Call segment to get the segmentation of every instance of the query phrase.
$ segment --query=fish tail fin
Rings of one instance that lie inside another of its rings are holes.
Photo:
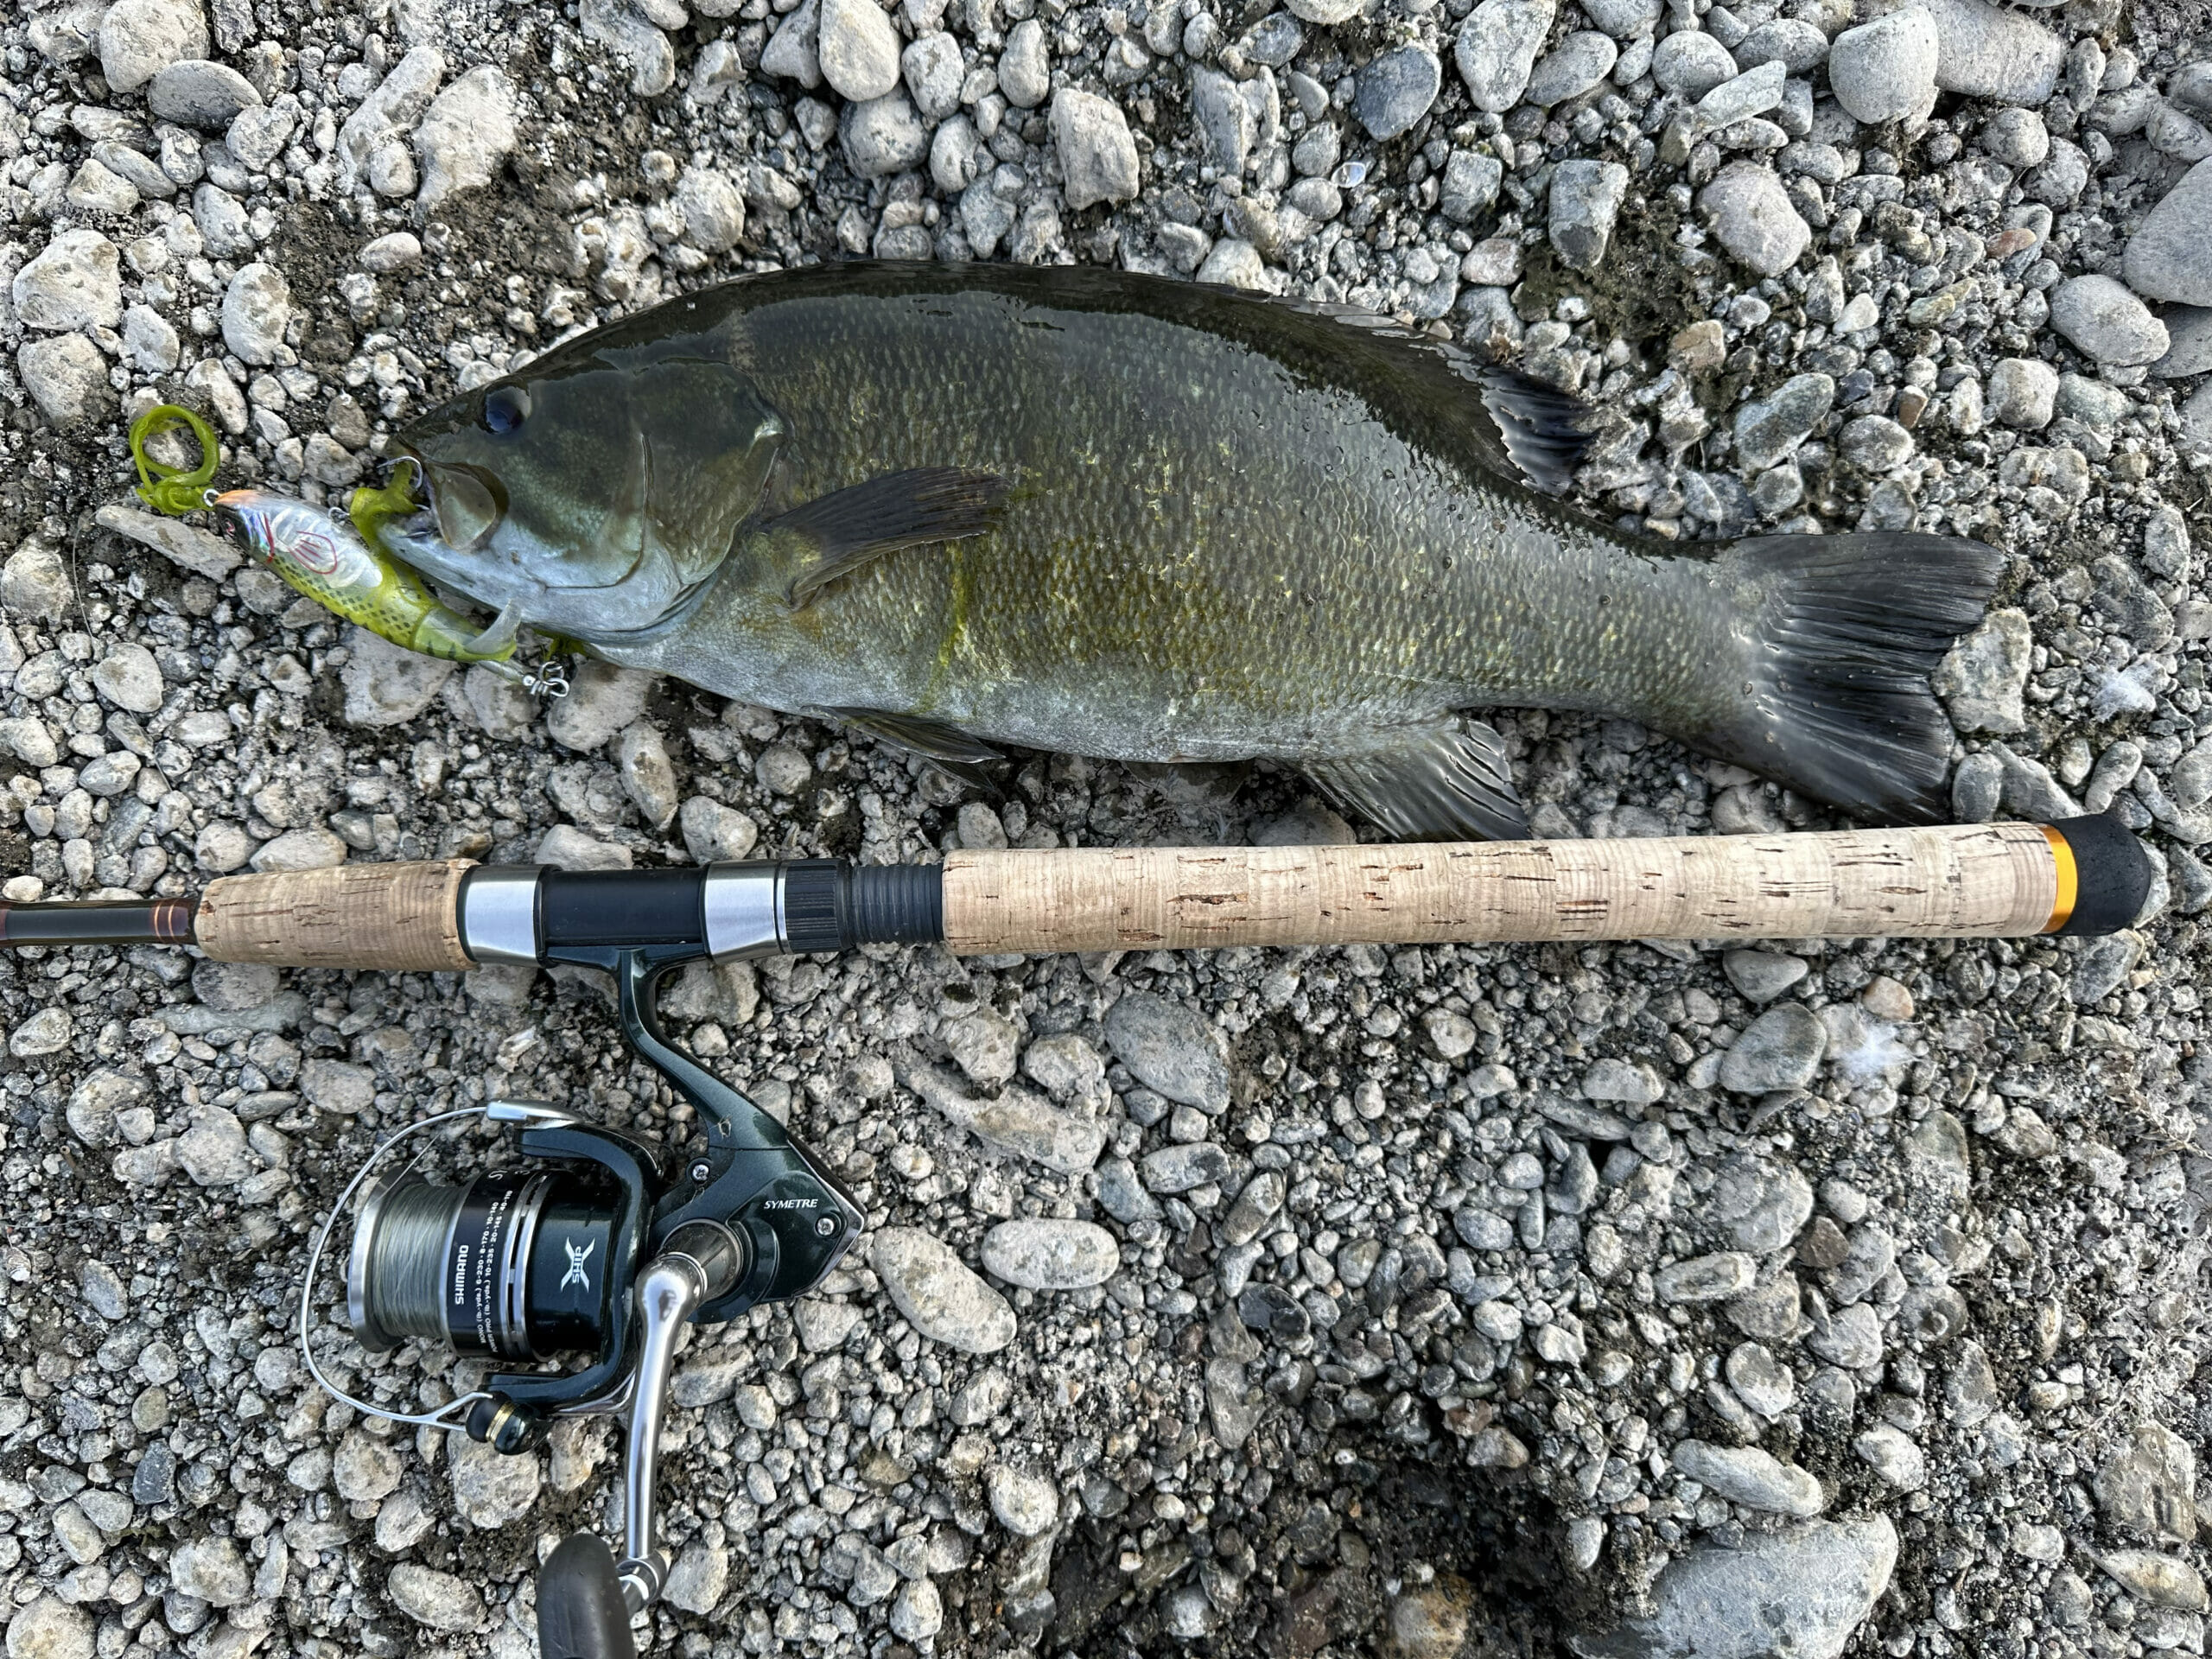
[[[1745,669],[1730,700],[1733,709],[1700,745],[1859,816],[1898,822],[1937,822],[1946,817],[1953,727],[1930,687],[1930,677],[1959,636],[1980,623],[2005,561],[2002,551],[1974,540],[1928,534],[1881,531],[1845,534],[1771,536],[1740,540],[1723,556],[1736,577],[1757,585]]]

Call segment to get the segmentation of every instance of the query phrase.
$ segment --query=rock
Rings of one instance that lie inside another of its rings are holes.
[[[239,269],[227,285],[221,308],[221,325],[225,343],[241,360],[251,365],[276,364],[284,349],[286,331],[293,317],[292,296],[288,281],[273,265],[256,261]]]
[[[1263,257],[1254,245],[1237,238],[1224,238],[1216,243],[1196,274],[1197,281],[1257,291],[1266,288],[1266,269]]]
[[[586,39],[606,44],[631,65],[630,89],[645,98],[657,97],[672,86],[676,74],[675,48],[664,29],[682,27],[689,21],[683,8],[671,0],[582,0],[577,21]]]
[[[899,85],[900,43],[892,21],[875,0],[820,0],[816,54],[822,77],[844,99],[862,103],[882,96]]]
[[[425,214],[436,211],[454,197],[491,184],[517,143],[518,107],[513,88],[503,72],[486,64],[466,73],[444,89],[429,105],[415,134],[416,150],[422,162],[422,183],[416,204]]]
[[[6,1627],[6,1649],[10,1659],[94,1659],[94,1623],[84,1611],[48,1592],[16,1609]]]
[[[1455,149],[1447,161],[1438,207],[1448,219],[1463,223],[1487,212],[1496,200],[1503,178],[1503,165],[1491,155]]]
[[[154,76],[148,92],[149,110],[156,118],[206,131],[223,131],[243,110],[262,105],[264,99],[249,81],[229,66],[205,59],[188,59],[167,65]]]
[[[884,97],[862,104],[848,104],[841,118],[840,138],[848,163],[861,178],[882,177],[918,166],[929,151],[929,135],[904,91],[896,89]]]
[[[1584,30],[1569,34],[1531,70],[1524,96],[1526,101],[1544,109],[1578,98],[1598,86],[1611,71],[1618,57],[1618,49],[1610,36],[1596,31]]]
[[[1249,1179],[1220,1225],[1221,1243],[1233,1248],[1247,1244],[1258,1236],[1281,1209],[1287,1192],[1283,1176],[1279,1171],[1262,1169]]]
[[[1719,241],[1732,255],[1764,276],[1774,276],[1790,268],[1810,244],[1811,232],[1773,170],[1755,162],[1737,161],[1726,165],[1700,194],[1699,202]]]
[[[1106,1141],[1106,1128],[1096,1119],[1059,1109],[1042,1096],[1017,1084],[1006,1085],[992,1099],[973,1096],[953,1077],[933,1067],[916,1066],[900,1071],[898,1080],[950,1120],[991,1147],[1031,1160],[1065,1173],[1078,1173],[1095,1166]]]
[[[16,273],[11,288],[17,318],[27,327],[43,330],[63,331],[118,327],[123,316],[119,252],[107,238],[92,230],[75,229],[62,231]]]
[[[800,6],[786,15],[763,49],[759,64],[763,74],[797,80],[801,86],[810,90],[822,85],[817,49],[820,0],[802,0]]]
[[[1926,1460],[1918,1446],[1899,1428],[1891,1424],[1879,1422],[1856,1437],[1853,1446],[1859,1456],[1895,1489],[1903,1491],[1917,1491],[1927,1483]]]
[[[1008,1530],[1021,1537],[1038,1537],[1048,1530],[1058,1522],[1060,1496],[1052,1484],[1043,1477],[1003,1464],[994,1465],[985,1475],[986,1494],[994,1516]]]
[[[2097,1559],[2106,1573],[2139,1599],[2155,1606],[2177,1608],[2186,1612],[2202,1614],[2208,1611],[2208,1592],[2202,1578],[2185,1559],[2149,1549],[2120,1549],[2105,1553]]]
[[[2018,11],[2003,10],[1980,0],[1917,0],[1934,21],[1939,45],[1935,79],[1941,89],[2015,105],[2040,106],[2050,98],[2063,61],[2064,45],[2051,31]]]
[[[1699,1542],[1662,1570],[1651,1588],[1652,1616],[1627,1622],[1603,1637],[1572,1637],[1569,1646],[1586,1659],[1839,1659],[1888,1586],[1898,1551],[1895,1529],[1885,1516],[1863,1521],[1814,1523],[1746,1535],[1738,1548]]]
[[[729,1551],[721,1545],[702,1541],[686,1547],[671,1567],[662,1599],[680,1610],[702,1617],[711,1615],[728,1593],[731,1563]]]
[[[1745,1342],[1730,1352],[1725,1368],[1729,1385],[1745,1406],[1764,1416],[1774,1419],[1788,1410],[1796,1400],[1796,1382],[1789,1368],[1780,1363],[1768,1348],[1756,1342]]]
[[[1078,212],[1101,202],[1122,202],[1135,198],[1141,183],[1138,155],[1123,112],[1114,102],[1093,93],[1064,86],[1052,95],[1051,129],[1064,180],[1064,192],[1070,207]]]
[[[1986,407],[1991,418],[2023,430],[2041,430],[2053,417],[2059,382],[2057,369],[2038,359],[2006,358],[1997,365],[1988,378]]]
[[[1354,110],[1371,137],[1384,143],[1410,130],[1427,114],[1442,86],[1442,68],[1437,55],[1424,46],[1411,44],[1380,53],[1357,73]]]
[[[540,1489],[542,1470],[535,1452],[508,1454],[462,1435],[449,1436],[452,1488],[455,1510],[465,1522],[484,1530],[498,1530],[518,1522],[533,1507]]]
[[[349,1431],[332,1457],[332,1478],[337,1494],[347,1503],[379,1501],[398,1488],[404,1468],[399,1453],[388,1444],[357,1430]]]
[[[1554,0],[1481,0],[1461,27],[1455,45],[1455,65],[1477,109],[1501,114],[1513,108],[1527,88],[1537,54],[1556,16]]]
[[[345,640],[351,655],[340,674],[344,690],[343,717],[347,724],[365,728],[397,726],[417,716],[435,700],[455,669],[455,664],[408,651],[361,628],[349,628]]]
[[[677,819],[686,849],[694,862],[702,864],[743,860],[759,842],[758,825],[748,815],[704,797],[695,797],[682,805]]]
[[[1147,992],[1126,992],[1107,1012],[1103,1023],[1106,1038],[1115,1055],[1140,1082],[1169,1098],[1218,1116],[1230,1104],[1230,1076],[1211,1025],[1193,1009]]]
[[[2165,354],[2171,342],[2167,329],[2126,286],[2107,276],[2091,275],[2069,278],[2053,289],[2050,299],[2051,325],[2086,355],[2101,363],[2126,366],[2149,363]]]
[[[429,105],[444,71],[444,59],[435,48],[424,43],[413,48],[388,72],[380,84],[340,127],[335,153],[340,188],[349,191],[360,182],[374,157],[389,148],[405,153],[399,142],[414,130]]]
[[[982,1252],[984,1267],[1006,1281],[1033,1290],[1069,1290],[1103,1283],[1120,1268],[1118,1243],[1103,1227],[1084,1221],[1036,1218],[1002,1222],[984,1236]]]
[[[595,660],[586,663],[572,679],[569,696],[553,701],[545,718],[549,734],[565,747],[582,753],[594,753],[642,717],[647,699],[658,677],[644,671],[624,669]]]
[[[1227,1156],[1221,1147],[1211,1142],[1204,1141],[1168,1146],[1147,1154],[1140,1165],[1145,1186],[1153,1193],[1164,1196],[1178,1194],[1228,1179],[1230,1172]]]
[[[1758,1004],[1770,1001],[1803,979],[1809,971],[1809,964],[1802,958],[1769,951],[1738,950],[1724,953],[1722,968],[1730,982],[1746,1000]]]
[[[1033,17],[1019,22],[1009,33],[998,65],[999,86],[1009,103],[1018,108],[1033,108],[1044,102],[1051,92],[1050,60],[1042,24]]]
[[[236,1541],[231,1537],[217,1535],[188,1540],[175,1549],[169,1557],[168,1575],[175,1589],[221,1609],[246,1601],[252,1593],[251,1576]]]
[[[1802,1468],[1782,1462],[1758,1447],[1725,1447],[1695,1440],[1681,1441],[1669,1455],[1676,1470],[1733,1503],[1758,1510],[1806,1519],[1820,1514],[1826,1503],[1819,1481]]]
[[[147,84],[164,67],[185,60],[207,58],[212,47],[208,29],[200,0],[118,0],[100,22],[98,38],[102,72],[112,93],[127,94]]]
[[[1678,30],[1660,41],[1652,56],[1651,74],[1662,89],[1693,104],[1740,72],[1737,60],[1712,35],[1697,29]]]
[[[1756,1279],[1757,1263],[1751,1256],[1737,1251],[1724,1251],[1670,1264],[1654,1274],[1654,1287],[1661,1300],[1672,1303],[1698,1303],[1729,1300],[1750,1289]]]
[[[229,1186],[242,1181],[255,1173],[255,1163],[249,1152],[244,1127],[235,1114],[221,1107],[206,1105],[194,1112],[190,1127],[176,1141],[175,1152],[179,1165],[195,1184],[203,1186]]]
[[[1735,416],[1733,433],[1739,466],[1749,471],[1763,471],[1776,466],[1793,454],[1834,405],[1836,383],[1825,373],[1808,373],[1796,376],[1780,385],[1768,398],[1742,405]]]
[[[1586,272],[1596,270],[1605,259],[1616,219],[1629,183],[1628,169],[1618,162],[1567,160],[1555,167],[1549,194],[1548,232],[1551,244],[1568,266]]]
[[[930,1642],[944,1627],[941,1596],[931,1580],[924,1578],[902,1581],[893,1600],[889,1618],[892,1632],[904,1641],[918,1644]]]
[[[731,177],[723,171],[696,166],[686,168],[677,181],[673,199],[684,220],[683,241],[706,253],[721,253],[736,245],[745,231],[746,215],[743,194]]]
[[[103,413],[111,402],[106,359],[89,338],[73,333],[31,340],[20,347],[16,364],[24,388],[43,415],[57,429],[66,430],[79,427]]]
[[[1738,1154],[1722,1163],[1713,1185],[1702,1202],[1701,1212],[1716,1224],[1727,1228],[1737,1247],[1753,1255],[1772,1254],[1785,1248],[1795,1239],[1811,1213],[1815,1198],[1809,1184],[1794,1166],[1768,1159]]]
[[[947,1024],[944,1038],[954,1060],[971,1080],[986,1086],[1007,1082],[1015,1071],[1020,1035],[1013,1023],[988,1006]]]
[[[1650,31],[1662,13],[1661,0],[1587,0],[1582,10],[1596,27],[1618,40],[1626,40]]]
[[[422,243],[412,232],[396,231],[377,238],[364,245],[354,257],[360,270],[375,274],[388,274],[411,268],[422,262],[423,255]]]
[[[1805,1087],[1816,1073],[1826,1048],[1826,1033],[1816,1016],[1801,1004],[1791,1003],[1769,1010],[1752,1023],[1724,1055],[1718,1077],[1722,1087],[1733,1092],[1752,1094]]]
[[[2190,1444],[2161,1424],[2147,1419],[2136,1423],[2127,1440],[2115,1447],[2097,1466],[2093,1488],[2098,1507],[2111,1525],[2138,1535],[2193,1542],[2197,1532],[2195,1459]]]
[[[2212,307],[2212,158],[2199,160],[2152,210],[2126,245],[2123,270],[2128,287],[2147,298],[2176,302],[2193,307]]]
[[[959,93],[966,74],[957,37],[944,30],[935,30],[922,35],[904,48],[901,56],[901,75],[921,118],[933,124],[944,119],[959,108]]]
[[[1827,60],[1831,48],[1828,39],[1817,24],[1802,18],[1783,17],[1773,19],[1753,29],[1734,48],[1733,56],[1745,70],[1770,62],[1779,62],[1789,75],[1805,76]]]
[[[1923,8],[1915,4],[1842,32],[1834,38],[1827,60],[1830,86],[1839,104],[1858,121],[1872,124],[1916,118],[1929,111],[1935,100],[1940,44],[1935,19]]]
[[[162,676],[151,652],[142,645],[127,644],[114,645],[92,671],[92,681],[101,696],[116,706],[133,714],[151,715],[161,708],[164,691]]]
[[[484,1620],[484,1607],[480,1592],[463,1579],[410,1562],[404,1562],[392,1567],[386,1584],[391,1603],[413,1621],[431,1630],[454,1632],[472,1630]]]
[[[1807,1343],[1815,1354],[1846,1371],[1866,1370],[1881,1361],[1884,1347],[1879,1316],[1870,1305],[1860,1303],[1840,1310],[1825,1322],[1817,1322]]]
[[[1465,1581],[1447,1574],[1397,1596],[1389,1605],[1388,1624],[1391,1651],[1401,1659],[1453,1659],[1466,1643],[1473,1593]]]
[[[974,1354],[987,1354],[1001,1351],[1014,1340],[1017,1325],[1012,1308],[943,1243],[917,1228],[892,1227],[877,1230],[873,1237],[871,1263],[898,1310],[921,1336]]]
[[[633,867],[633,856],[628,848],[600,841],[573,825],[563,824],[553,827],[541,838],[532,855],[532,861],[559,868],[573,870],[626,869]]]
[[[2178,378],[2212,371],[2212,308],[2175,307],[2169,308],[2161,316],[2169,329],[2171,344],[2168,353],[2152,366],[2152,373],[2164,378]]]
[[[1947,703],[1954,723],[1961,732],[2003,734],[2026,729],[2023,699],[2026,680],[2031,668],[2033,640],[2028,617],[2015,607],[1993,610],[1974,631],[1958,641],[1931,677],[1930,686]]]

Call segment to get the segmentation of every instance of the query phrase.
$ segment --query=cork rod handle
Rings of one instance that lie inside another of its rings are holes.
[[[292,966],[417,970],[461,970],[474,966],[461,945],[459,890],[470,860],[348,864],[321,870],[226,877],[213,883],[202,896],[194,919],[194,938],[207,956],[217,960]]]
[[[1777,836],[1321,847],[981,851],[952,853],[944,860],[944,926],[949,948],[963,954],[1203,947],[1541,940],[1910,936],[2024,936],[2064,927],[2073,909],[2075,865],[2065,836],[2034,824],[2010,823]],[[2144,857],[2127,836],[2115,858]]]

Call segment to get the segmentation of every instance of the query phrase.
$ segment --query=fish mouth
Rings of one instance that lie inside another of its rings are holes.
[[[505,486],[492,470],[468,463],[429,461],[416,451],[407,453],[418,472],[417,494],[426,495],[440,539],[458,554],[480,551],[508,516],[510,503]]]

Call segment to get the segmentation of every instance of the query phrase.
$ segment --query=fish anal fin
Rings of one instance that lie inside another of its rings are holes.
[[[1349,755],[1303,760],[1300,767],[1336,804],[1365,817],[1397,840],[1410,841],[1528,838],[1528,814],[1513,785],[1503,740],[1494,728],[1479,722],[1455,720],[1439,726],[1408,730],[1399,741]]]
[[[886,474],[804,503],[760,526],[762,532],[802,550],[785,590],[785,600],[794,609],[804,608],[828,585],[878,557],[905,548],[973,537],[992,529],[1008,489],[1007,480],[995,474],[957,467],[923,467]]]
[[[1492,365],[1478,371],[1475,377],[1483,406],[1497,427],[1508,457],[1533,487],[1554,495],[1566,492],[1593,439],[1588,407],[1570,394],[1510,368]]]
[[[1006,758],[1001,751],[950,724],[913,715],[855,708],[827,708],[822,712],[855,729],[918,754],[963,780],[982,786],[988,784],[988,769]]]

